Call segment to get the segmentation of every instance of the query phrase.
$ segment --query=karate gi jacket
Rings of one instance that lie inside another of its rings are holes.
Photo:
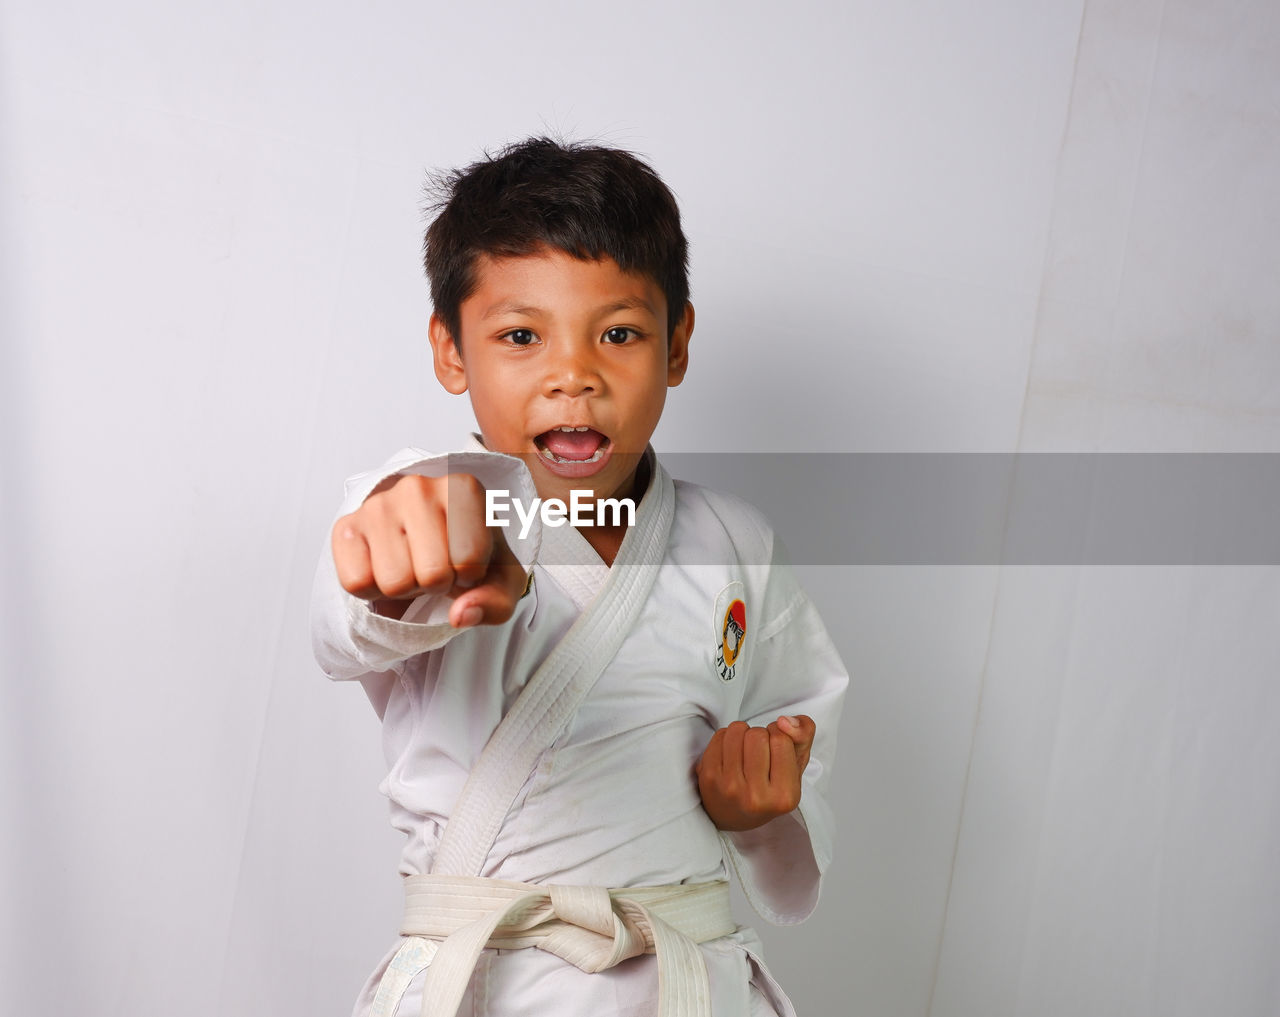
[[[611,656],[588,667],[586,695],[569,720],[528,740],[529,772],[490,767],[495,781],[509,780],[513,798],[487,842],[453,847],[446,872],[529,882],[625,887],[725,879],[732,868],[755,911],[776,925],[798,923],[812,912],[832,853],[833,819],[826,795],[847,674],[814,607],[797,583],[766,520],[742,500],[668,477],[649,450],[649,484],[611,571],[573,527],[534,525],[523,541],[511,525],[505,537],[533,581],[507,624],[457,631],[447,625],[448,598],[423,596],[398,621],[382,616],[340,588],[329,551],[321,555],[312,608],[313,643],[318,663],[332,679],[361,681],[382,722],[388,774],[380,789],[391,802],[392,823],[406,835],[399,871],[405,876],[439,870],[442,836],[474,766],[535,669],[559,647],[584,639],[580,620],[610,604],[622,642]],[[715,730],[739,719],[763,727],[781,715],[811,715],[818,727],[797,810],[748,832],[720,833],[703,810],[693,769]],[[602,973],[587,974],[549,953],[485,950],[458,1013],[468,1017],[546,1013],[564,1017],[651,1014],[657,979],[653,955],[638,956]],[[505,489],[528,505],[537,497],[528,470],[518,459],[489,452],[474,439],[468,451],[438,455],[407,448],[376,471],[350,479],[340,515],[354,511],[383,479],[395,474],[471,473],[488,489]],[[759,940],[749,928],[703,945],[715,1015],[788,1013],[791,1007],[759,960]],[[620,605],[617,587],[633,568],[649,568],[653,583],[642,601]],[[357,1001],[356,1014],[367,1013],[381,968]],[[396,1014],[418,1014],[412,986]]]

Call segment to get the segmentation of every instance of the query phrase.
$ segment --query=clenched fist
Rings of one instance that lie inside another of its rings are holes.
[[[704,808],[719,830],[738,831],[753,829],[796,808],[801,799],[801,777],[808,763],[816,729],[811,717],[803,716],[784,716],[764,727],[751,727],[743,721],[736,721],[714,733],[696,768],[699,791]]]
[[[485,491],[477,479],[466,474],[451,474],[437,479],[410,475],[387,478],[354,513],[338,518],[332,532],[332,551],[339,582],[351,594],[370,601],[379,613],[399,619],[413,599],[428,593],[452,597],[448,622],[458,629],[478,624],[499,624],[509,619],[526,586],[526,576],[499,529],[485,526]]]

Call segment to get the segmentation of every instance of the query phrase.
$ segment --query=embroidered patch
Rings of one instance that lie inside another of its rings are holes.
[[[742,583],[734,582],[720,592],[716,605],[716,625],[717,651],[715,659],[715,668],[720,678],[726,682],[733,680],[743,665],[743,657],[747,632],[746,606],[742,596]]]

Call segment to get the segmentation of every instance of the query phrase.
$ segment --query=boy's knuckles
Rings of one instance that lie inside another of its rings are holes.
[[[765,728],[748,728],[744,735],[744,747],[752,751],[759,751],[767,749],[770,744],[770,734]]]
[[[414,592],[419,585],[412,571],[402,572],[385,572],[377,574],[377,588],[384,596],[394,599],[404,598]]]
[[[362,544],[356,547],[348,546],[335,546],[333,550],[333,559],[336,575],[341,586],[350,593],[373,584],[372,569],[367,552]]]
[[[377,587],[369,570],[344,572],[340,569],[338,573],[339,582],[343,589],[357,596],[364,596],[367,592]]]
[[[377,589],[372,574],[369,570],[357,571],[345,571],[339,568],[338,573],[339,583],[345,591],[357,597],[366,598],[377,595]]]
[[[389,491],[397,501],[418,501],[434,497],[439,486],[437,479],[414,474],[410,474],[401,477]]]
[[[416,586],[427,592],[444,592],[451,588],[455,580],[454,570],[448,566],[437,562],[427,562],[422,564],[415,563],[412,576]]]
[[[446,482],[449,498],[458,498],[483,502],[485,489],[478,479],[473,475],[464,473],[448,474]]]
[[[443,506],[445,495],[436,479],[414,475],[403,476],[391,489],[370,496],[362,507],[382,520],[430,518],[439,514],[439,506]]]
[[[394,499],[390,491],[371,494],[352,516],[362,527],[381,524],[390,516],[390,509]]]

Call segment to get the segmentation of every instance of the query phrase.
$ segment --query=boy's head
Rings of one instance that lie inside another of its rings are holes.
[[[688,301],[687,245],[674,196],[649,165],[625,151],[579,143],[561,143],[545,138],[534,138],[504,148],[493,156],[436,179],[436,214],[425,236],[424,259],[435,311],[456,343],[461,340],[461,304],[475,291],[480,260],[528,255],[549,248],[585,260],[611,259],[625,272],[644,274],[656,282],[666,298],[668,333],[678,325]]]
[[[485,446],[526,460],[540,496],[566,501],[572,492],[594,493],[596,498],[625,496],[638,488],[637,470],[662,412],[668,388],[683,380],[694,315],[688,296],[685,241],[674,199],[653,171],[631,155],[614,150],[533,139],[445,178],[446,198],[426,237],[426,260],[436,306],[429,329],[436,375],[448,392],[469,395]]]

